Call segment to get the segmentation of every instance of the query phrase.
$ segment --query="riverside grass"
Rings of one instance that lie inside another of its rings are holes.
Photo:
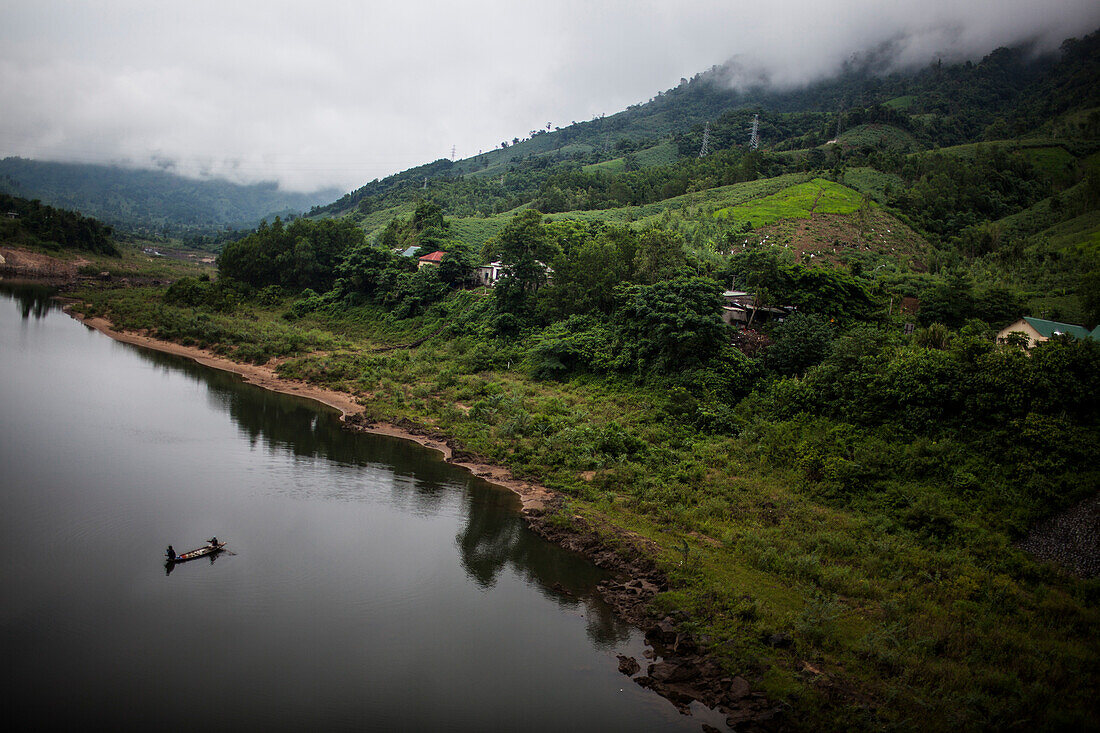
[[[209,313],[164,304],[161,289],[82,291],[85,309],[111,319],[117,326],[177,340],[189,338],[243,361],[280,357],[279,374],[359,395],[369,418],[387,421],[407,420],[452,438],[464,449],[560,493],[566,499],[559,522],[579,514],[595,527],[616,527],[652,541],[672,586],[655,600],[655,612],[684,611],[687,628],[710,639],[710,650],[722,663],[786,706],[793,726],[812,730],[1004,728],[1021,719],[1042,730],[1095,725],[1100,583],[1075,579],[1034,561],[1014,547],[996,518],[950,506],[931,507],[962,527],[953,541],[934,540],[900,527],[880,505],[845,505],[820,494],[799,469],[799,451],[840,429],[826,419],[762,423],[738,436],[700,432],[676,419],[664,383],[581,375],[565,382],[532,380],[523,368],[524,343],[488,342],[469,336],[432,339],[415,350],[373,351],[430,333],[450,313],[477,306],[474,293],[460,293],[429,317],[398,321],[373,306],[309,315],[290,323],[281,317],[290,301],[261,306],[245,302],[234,313]],[[881,450],[922,451],[923,461],[963,460],[965,449],[949,441],[915,447],[880,445]],[[898,476],[893,482],[897,495],[937,494],[935,485]],[[786,637],[791,645],[768,643]]]

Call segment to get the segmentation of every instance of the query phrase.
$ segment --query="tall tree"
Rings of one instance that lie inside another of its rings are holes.
[[[552,262],[560,251],[559,245],[551,238],[539,212],[528,209],[516,215],[502,231],[490,249],[507,267],[507,275],[498,282],[494,290],[498,305],[501,310],[518,315],[530,315],[533,295],[548,279],[548,263]]]

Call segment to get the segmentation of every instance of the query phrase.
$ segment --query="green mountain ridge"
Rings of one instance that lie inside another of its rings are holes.
[[[449,198],[447,193],[424,193],[425,178],[429,187],[464,181],[463,194],[442,202],[448,214],[512,210],[530,196],[554,166],[571,163],[590,165],[645,151],[672,142],[681,158],[697,154],[701,147],[704,123],[708,123],[711,151],[747,144],[754,114],[761,113],[760,136],[769,150],[778,151],[814,147],[834,138],[838,125],[842,131],[870,123],[897,124],[912,148],[955,145],[980,140],[989,129],[1000,137],[1023,133],[1068,110],[1100,105],[1100,95],[1086,80],[1095,77],[1095,35],[1064,43],[1060,60],[1050,55],[1036,58],[1028,47],[998,49],[980,62],[945,66],[939,62],[911,73],[876,74],[877,56],[850,63],[839,76],[789,91],[779,91],[760,86],[735,91],[723,83],[729,70],[717,66],[620,113],[551,130],[533,130],[528,138],[503,142],[504,146],[460,161],[442,159],[369,183],[334,202],[311,210],[311,215],[340,215],[378,209],[380,202],[421,197]]]
[[[603,546],[652,562],[668,580],[646,609],[704,647],[728,682],[738,676],[768,701],[767,726],[795,730],[1091,730],[1097,726],[1099,556],[1072,537],[1097,505],[1100,430],[1100,345],[1087,330],[1100,321],[1100,34],[1064,44],[1061,58],[1030,59],[1023,50],[999,50],[977,64],[936,65],[907,76],[848,76],[751,106],[714,84],[692,79],[653,103],[567,131],[541,133],[475,160],[433,162],[369,184],[309,216],[262,225],[220,252],[217,277],[185,277],[162,289],[89,289],[84,310],[131,329],[258,364],[277,364],[278,375],[352,393],[362,401],[365,420],[405,424],[561,496],[545,520],[555,527],[597,530]],[[1033,346],[996,333],[1023,315],[1087,327]],[[660,670],[688,676],[670,687],[655,666],[636,680],[683,702],[698,669],[667,658]],[[725,700],[732,728],[748,726],[739,698]],[[748,149],[748,125],[760,114],[761,147]],[[497,259],[505,266],[499,269],[471,278],[477,264]],[[422,267],[404,254],[446,253]]]
[[[731,90],[721,84],[726,71],[718,66],[619,114],[551,131],[533,131],[531,137],[462,161],[439,160],[372,182],[309,214],[314,217],[350,217],[375,239],[398,217],[410,217],[422,202],[432,202],[451,218],[452,235],[469,247],[480,248],[500,233],[515,213],[532,207],[551,218],[629,226],[675,228],[695,250],[722,251],[746,229],[769,226],[782,244],[821,266],[898,271],[918,266],[934,274],[963,269],[976,281],[987,279],[1013,289],[1043,317],[1086,319],[1087,276],[1095,267],[1090,247],[1049,246],[1043,231],[1094,209],[1098,190],[1092,157],[1100,148],[1100,94],[1090,80],[1100,72],[1100,33],[1064,42],[1059,54],[1035,57],[1028,48],[998,49],[977,63],[935,64],[908,73],[872,74],[867,63],[850,65],[840,76],[793,90]],[[867,201],[865,214],[814,209],[804,224],[793,209],[767,213],[767,201],[753,202],[816,176],[844,185]],[[748,137],[755,118],[759,121],[761,149],[749,150]],[[867,223],[871,211],[880,228],[872,238]],[[1094,233],[1079,228],[1072,230],[1087,242]],[[705,133],[710,155],[699,157]],[[1061,291],[1055,307],[1048,291]]]
[[[28,199],[37,199],[49,205],[81,212],[105,222],[122,231],[143,236],[172,236],[183,237],[197,243],[214,238],[226,229],[250,229],[266,218],[299,213],[322,201],[331,199],[335,192],[331,189],[305,194],[282,191],[274,183],[238,184],[219,179],[191,179],[165,171],[87,164],[40,161],[11,157],[0,160],[0,192]]]

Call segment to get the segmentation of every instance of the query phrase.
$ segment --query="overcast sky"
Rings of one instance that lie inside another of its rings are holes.
[[[159,0],[64,2],[60,0],[0,0],[0,156],[140,165],[167,164],[188,175],[222,175],[238,181],[275,180],[296,191],[331,185],[347,190],[414,165],[449,156],[466,157],[550,123],[559,126],[619,111],[733,56],[750,68],[764,68],[776,83],[797,84],[827,75],[854,53],[893,39],[904,62],[923,64],[934,58],[977,58],[996,47],[1034,38],[1050,48],[1100,27],[1098,0],[760,0],[755,2],[704,0],[559,0],[534,3],[523,0],[251,1]]]

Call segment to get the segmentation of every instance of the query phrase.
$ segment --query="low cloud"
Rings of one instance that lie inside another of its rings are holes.
[[[716,64],[726,64],[732,84],[800,85],[836,73],[852,55],[888,45],[897,68],[981,56],[998,46],[1030,41],[1049,51],[1067,37],[1084,35],[1100,25],[1100,6],[1093,0],[1064,0],[1043,5],[1020,0],[930,1],[902,5],[868,0],[778,0],[751,6],[714,0],[673,4],[651,0],[562,1],[552,4],[484,0],[459,4],[408,0],[404,4],[325,1],[309,4],[283,1],[233,2],[71,4],[57,0],[39,0],[0,10],[0,91],[6,103],[0,122],[0,155],[159,167],[194,176],[222,176],[242,182],[272,180],[297,191],[332,185],[349,189],[375,178],[448,155],[453,144],[462,158],[538,128],[611,114]]]

